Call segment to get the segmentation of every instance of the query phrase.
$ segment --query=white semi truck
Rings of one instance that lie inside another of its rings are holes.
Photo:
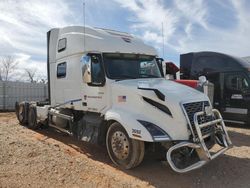
[[[165,158],[173,170],[180,173],[187,172],[198,168],[225,152],[232,145],[222,118],[219,112],[212,107],[208,97],[204,94],[194,89],[164,78],[160,60],[155,49],[145,44],[139,39],[127,33],[104,29],[78,26],[51,29],[47,34],[47,59],[49,100],[45,102],[21,102],[16,105],[17,116],[20,123],[34,129],[43,124],[55,127],[60,130],[68,133],[80,140],[100,144],[105,144],[111,160],[121,168],[130,169],[140,164],[143,159],[145,152],[165,152]],[[216,143],[221,148],[215,153],[210,150]]]

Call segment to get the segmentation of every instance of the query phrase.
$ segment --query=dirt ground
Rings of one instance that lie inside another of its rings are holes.
[[[161,162],[151,158],[146,158],[139,167],[132,170],[121,170],[116,168],[111,162],[104,147],[100,147],[82,142],[78,142],[71,137],[58,132],[52,128],[33,131],[19,125],[15,117],[14,113],[0,113],[0,187],[172,187],[214,187],[233,187],[250,187],[250,129],[237,127],[227,127],[234,145],[234,147],[218,158],[200,169],[184,174],[177,174],[167,165]]]

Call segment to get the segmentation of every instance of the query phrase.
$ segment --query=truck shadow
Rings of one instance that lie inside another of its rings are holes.
[[[133,170],[127,171],[127,173],[140,179],[148,182],[152,185],[156,187],[204,187],[247,187],[250,183],[250,177],[249,173],[245,173],[250,166],[250,159],[243,159],[230,156],[226,155],[223,155],[200,169],[198,169],[188,173],[182,174],[175,173],[168,165],[163,165],[162,163],[148,159],[145,159],[141,165]]]
[[[233,145],[238,147],[245,146],[250,147],[250,135],[247,135],[242,133],[236,132],[229,130],[228,129],[228,133],[233,143]],[[247,141],[248,139],[248,143]]]
[[[171,169],[169,165],[146,156],[144,160],[140,166],[131,170],[120,170],[127,174],[140,179],[147,182],[151,185],[157,187],[183,187],[185,184],[185,188],[192,187],[245,187],[250,184],[250,175],[248,172],[250,168],[250,158],[240,158],[231,156],[224,154],[200,169],[195,170],[191,172],[183,174],[179,174],[175,172]],[[35,131],[45,136],[56,140],[73,148],[79,152],[86,155],[90,158],[101,162],[116,168],[111,161],[108,156],[105,146],[99,146],[84,142],[80,142],[74,138],[63,133],[59,132],[55,129],[51,127],[47,129],[40,129]],[[246,143],[242,140],[235,142],[234,138],[242,136],[240,133],[229,132],[235,145],[245,145],[249,146],[249,143]]]
[[[46,137],[51,138],[60,142],[61,142],[66,145],[69,146],[79,152],[86,155],[91,158],[98,161],[112,164],[112,163],[109,159],[108,153],[107,152],[105,146],[100,146],[95,144],[87,143],[89,142],[80,141],[75,138],[52,127],[48,127],[50,128],[44,128],[36,130],[35,131],[45,136]]]
[[[250,129],[250,125],[244,125],[233,123],[231,123],[227,122],[226,125],[228,127],[237,128],[246,129]]]

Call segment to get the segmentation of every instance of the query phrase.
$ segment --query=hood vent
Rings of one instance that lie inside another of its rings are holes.
[[[172,117],[173,117],[171,112],[168,107],[155,101],[145,97],[143,97],[143,100],[148,103],[157,108],[163,112],[167,114]]]
[[[156,95],[160,100],[165,101],[165,96],[162,92],[157,89],[151,88],[147,88],[139,87],[138,85],[138,89],[143,90],[149,90],[154,91]]]

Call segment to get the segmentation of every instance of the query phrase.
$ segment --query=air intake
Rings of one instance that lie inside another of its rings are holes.
[[[172,113],[170,112],[169,108],[164,105],[161,104],[148,98],[144,97],[143,96],[143,100],[148,103],[157,108],[163,112],[167,114],[172,117]]]

